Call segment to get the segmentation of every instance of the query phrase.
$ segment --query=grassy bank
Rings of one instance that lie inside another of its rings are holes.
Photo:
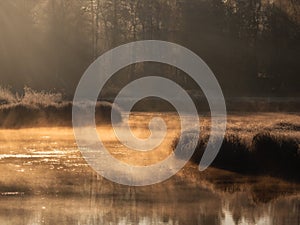
[[[269,175],[294,180],[300,183],[300,175],[299,177],[300,166],[299,139],[280,134],[275,134],[266,131],[262,131],[253,135],[251,139],[232,133],[226,134],[220,150],[212,165],[214,167],[236,172],[246,174],[252,174],[259,175],[257,174]],[[202,134],[199,139],[196,150],[190,160],[194,163],[199,163],[202,157],[208,142],[209,136],[206,134]],[[184,134],[182,146],[179,146],[181,151],[187,151],[193,134],[190,132],[185,132]],[[174,150],[178,143],[178,138],[173,143],[173,148]]]

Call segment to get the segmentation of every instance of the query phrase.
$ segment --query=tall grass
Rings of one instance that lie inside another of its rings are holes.
[[[298,141],[292,138],[281,135],[276,135],[266,132],[256,134],[253,138],[252,143],[252,149],[253,162],[256,166],[258,171],[261,171],[272,175],[299,176],[300,166],[299,148]]]
[[[300,169],[300,163],[299,140],[279,134],[272,134],[268,132],[259,132],[254,135],[250,143],[248,143],[243,138],[236,134],[227,134],[225,137],[219,152],[212,164],[213,167],[215,167],[240,173],[255,174],[264,174],[282,177],[300,181],[300,177],[299,173]],[[202,157],[208,141],[208,135],[201,135],[198,142],[196,150],[190,160],[191,161],[198,164]],[[184,135],[183,140],[185,140],[180,148],[180,151],[187,151],[189,147],[189,139],[192,140],[191,132],[185,132]],[[173,150],[178,145],[178,139],[175,139],[173,143]]]
[[[0,85],[0,105],[9,104],[13,104],[19,102],[19,96],[17,94],[13,94],[11,90],[10,89],[6,87],[1,87]]]
[[[25,87],[24,90],[24,95],[20,100],[21,103],[26,104],[42,106],[46,106],[60,104],[63,102],[63,96],[61,93],[57,93],[42,91],[37,91],[32,89],[28,87]]]
[[[13,93],[9,88],[5,87],[0,87],[0,101],[1,105],[19,104],[35,106],[45,106],[59,104],[63,102],[63,95],[60,93],[41,91],[36,91],[29,87],[24,87],[23,94],[21,95],[18,93]]]
[[[15,94],[8,88],[0,88],[0,127],[5,128],[36,127],[34,126],[70,126],[72,123],[72,102],[64,101],[62,93],[39,91],[34,90],[25,86],[23,95]],[[96,122],[101,123],[106,123],[111,121],[111,111],[115,110],[117,115],[119,115],[119,121],[122,120],[118,107],[108,102],[98,102],[96,105]]]

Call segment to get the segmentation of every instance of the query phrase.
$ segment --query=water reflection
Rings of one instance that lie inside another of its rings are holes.
[[[64,225],[75,224],[88,224],[92,225],[105,224],[195,224],[211,225],[232,224],[275,224],[282,225],[286,224],[297,225],[300,221],[300,200],[299,196],[281,197],[268,203],[255,204],[246,192],[242,192],[231,194],[230,197],[214,193],[206,189],[196,189],[182,183],[175,184],[174,181],[168,181],[162,185],[158,185],[146,188],[135,188],[116,186],[111,183],[111,194],[101,194],[100,190],[101,186],[96,185],[94,179],[85,189],[90,189],[90,195],[63,196],[59,195],[54,196],[50,195],[1,197],[0,208],[0,224],[14,225],[19,224],[29,225],[36,224],[60,224]],[[170,182],[175,186],[169,188]]]

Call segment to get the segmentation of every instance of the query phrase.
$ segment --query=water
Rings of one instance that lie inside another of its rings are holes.
[[[245,224],[282,225],[286,224],[295,225],[300,225],[300,191],[299,184],[292,183],[275,178],[260,176],[262,177],[245,176],[213,168],[201,173],[197,169],[197,165],[189,164],[175,176],[163,183],[145,187],[131,187],[115,184],[99,176],[86,164],[76,146],[71,127],[40,127],[27,129],[11,130],[4,129],[0,131],[0,224],[6,225],[65,224],[160,224],[194,224],[217,225]],[[164,114],[169,130],[167,137],[160,147],[149,153],[138,153],[127,149],[116,140],[110,127],[105,126],[99,127],[100,135],[113,156],[126,162],[141,165],[146,165],[163,159],[171,153],[171,143],[178,134],[179,128],[179,123],[174,114]],[[252,128],[242,116],[233,116],[228,119],[232,122],[228,128],[245,128],[244,135],[249,135],[249,130],[256,130],[260,126],[274,126],[263,122],[268,115],[261,115],[252,117],[255,122]],[[154,114],[137,113],[132,116],[131,125],[135,134],[143,139],[148,136],[147,122]],[[291,123],[299,118],[293,115],[277,115],[273,123],[281,122],[283,118]],[[300,135],[297,132],[293,132],[294,136]],[[208,123],[205,118],[202,123]]]
[[[269,204],[256,206],[246,201],[247,197],[243,194],[232,196],[231,202],[225,199],[204,190],[199,190],[199,196],[193,201],[184,201],[172,194],[168,194],[169,199],[149,201],[147,202],[134,199],[115,199],[107,197],[41,197],[2,197],[0,205],[0,224],[60,224],[64,225],[75,224],[180,224],[203,224],[207,225],[214,224],[241,224],[299,224],[299,199],[295,198],[281,198]]]

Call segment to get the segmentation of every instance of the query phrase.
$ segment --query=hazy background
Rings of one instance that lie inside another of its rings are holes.
[[[216,75],[227,97],[244,96],[292,97],[300,95],[299,83],[300,63],[300,0],[294,0],[179,0],[69,0],[16,0],[12,1],[0,0],[0,84],[22,93],[23,87],[28,86],[38,90],[55,90],[64,93],[68,96],[72,96],[82,74],[97,56],[116,46],[136,40],[157,39],[175,42],[189,48],[200,56],[209,65]],[[195,84],[179,71],[171,67],[148,63],[131,66],[122,70],[108,86],[108,92],[118,89],[136,77],[158,73],[171,78],[190,90],[195,89]]]

